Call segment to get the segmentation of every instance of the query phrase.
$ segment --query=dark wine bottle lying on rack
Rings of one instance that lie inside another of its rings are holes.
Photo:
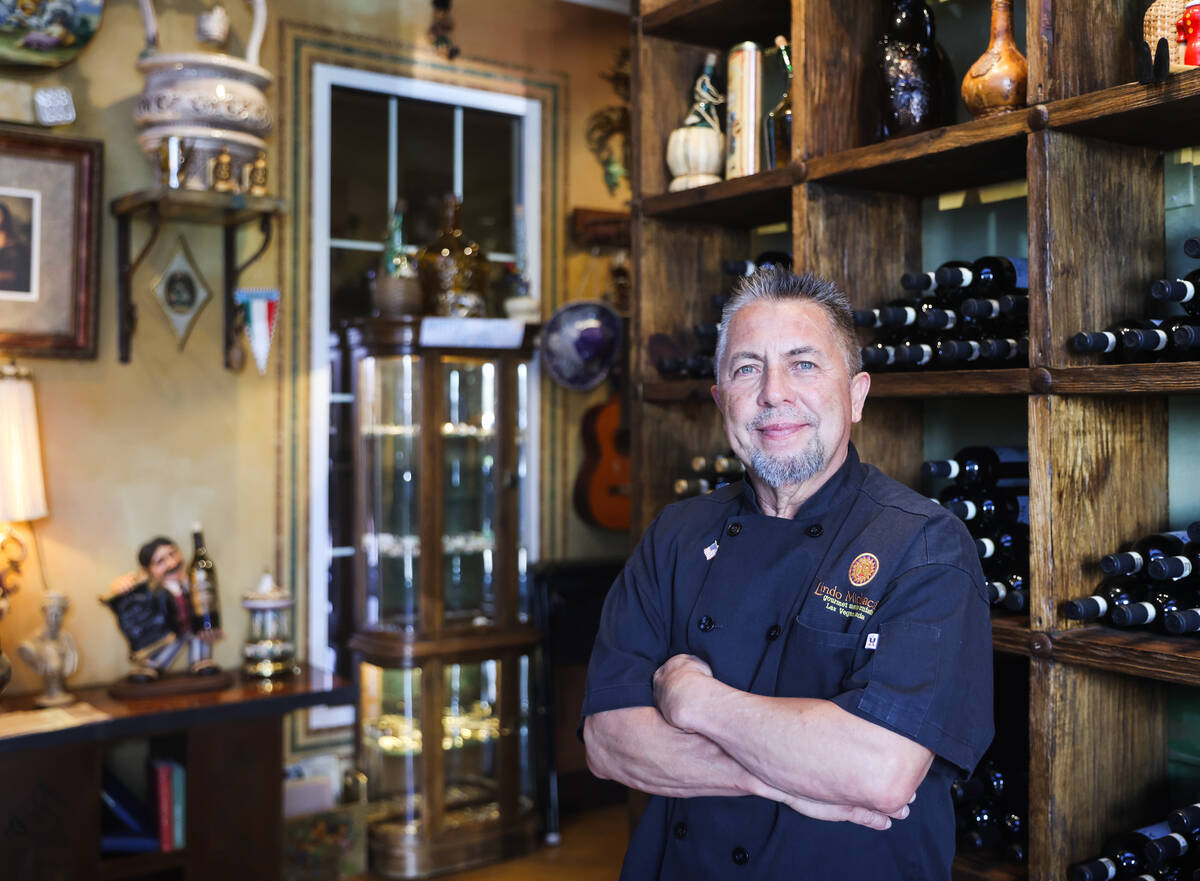
[[[1070,347],[1078,354],[1099,354],[1107,360],[1123,363],[1143,362],[1153,360],[1147,353],[1121,345],[1123,335],[1127,330],[1154,329],[1155,326],[1151,320],[1131,318],[1116,322],[1100,331],[1081,331],[1071,338]]]
[[[1180,531],[1149,534],[1137,540],[1126,550],[1103,556],[1099,564],[1102,571],[1107,575],[1128,575],[1145,571],[1151,561],[1160,557],[1179,554],[1183,549],[1188,533]]]
[[[905,290],[917,292],[937,289],[939,285],[937,279],[938,272],[943,269],[949,270],[956,268],[970,269],[971,263],[964,261],[951,260],[943,264],[933,271],[919,272],[905,272],[900,279],[900,286]]]
[[[928,460],[922,464],[922,476],[928,479],[937,478],[951,479],[963,486],[978,487],[1009,486],[1020,483],[1027,484],[1029,475],[1028,447],[1019,447],[968,446],[961,449],[948,459]]]
[[[1180,303],[1189,315],[1200,315],[1200,296],[1197,296],[1197,289],[1200,285],[1200,270],[1194,270],[1181,279],[1164,279],[1156,281],[1150,286],[1150,296],[1155,299],[1170,302]]]
[[[1016,319],[1026,315],[1028,310],[1028,296],[1020,294],[1006,294],[996,298],[967,298],[962,301],[959,308],[961,313],[966,317],[982,321],[998,319],[1007,317]]]
[[[1142,600],[1147,591],[1147,582],[1141,578],[1126,576],[1110,576],[1104,580],[1093,595],[1071,600],[1066,603],[1064,609],[1067,618],[1074,620],[1095,620],[1107,618],[1113,608]]]
[[[726,275],[745,276],[751,276],[759,269],[771,266],[779,266],[785,269],[791,269],[793,265],[792,255],[781,251],[763,251],[752,260],[722,260],[722,270]]]
[[[1094,859],[1074,864],[1068,867],[1067,875],[1068,881],[1108,881],[1115,878],[1133,878],[1146,869],[1145,846],[1170,831],[1168,825],[1164,822],[1134,830],[1110,840],[1103,849],[1103,855]]]
[[[961,267],[949,267],[937,271],[937,280],[939,287],[965,289],[972,298],[994,298],[1006,294],[1026,293],[1028,286],[1028,261],[1023,258],[1009,258],[1001,256],[986,256],[977,259],[968,270]]]
[[[1200,605],[1200,597],[1195,589],[1184,588],[1176,589],[1171,582],[1154,582],[1149,585],[1145,597],[1140,601],[1114,607],[1110,613],[1110,621],[1115,626],[1124,628],[1129,627],[1152,626],[1156,629],[1165,631],[1164,619],[1173,613]]]
[[[1166,580],[1175,581],[1192,577],[1200,574],[1200,542],[1190,539],[1183,547],[1178,554],[1161,556],[1151,560],[1146,568],[1149,577],[1155,580]]]

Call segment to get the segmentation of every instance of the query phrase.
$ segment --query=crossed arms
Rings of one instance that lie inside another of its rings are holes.
[[[594,774],[652,794],[674,797],[757,795],[778,802],[815,819],[852,822],[878,830],[908,816],[908,806],[932,764],[933,752],[916,742],[863,719],[826,700],[766,697],[739,691],[714,678],[708,665],[692,655],[675,655],[654,672],[655,707],[633,707],[603,711],[587,717],[583,728],[589,768]]]

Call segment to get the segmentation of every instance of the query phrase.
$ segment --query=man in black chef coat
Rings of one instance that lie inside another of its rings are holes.
[[[983,577],[973,542],[960,520],[861,461],[849,439],[868,393],[847,298],[828,281],[772,268],[743,279],[723,312],[713,391],[732,449],[747,466],[747,479],[669,507],[650,525],[607,599],[588,674],[583,733],[592,772],[654,795],[626,853],[622,879],[802,879],[850,881],[949,881],[955,831],[948,782],[973,768],[992,737],[991,631]]]

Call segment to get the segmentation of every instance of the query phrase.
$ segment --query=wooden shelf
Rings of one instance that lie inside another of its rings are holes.
[[[757,0],[748,4],[742,0],[670,0],[658,8],[642,15],[642,30],[645,35],[709,46],[724,50],[741,41],[751,40],[763,45],[771,45],[774,37],[779,34],[790,35],[790,0]]]
[[[1126,630],[1097,624],[1090,626],[1049,634],[1050,656],[1053,660],[1096,668],[1137,677],[1194,686],[1200,684],[1200,640],[1193,636],[1170,637],[1143,630]]]
[[[1030,655],[1031,632],[1028,615],[1007,612],[1006,610],[993,611],[992,621],[993,645],[995,650],[1008,654]]]
[[[792,206],[792,187],[797,179],[798,170],[794,165],[679,192],[646,197],[641,204],[642,214],[647,217],[705,222],[731,227],[754,227],[790,221]]]
[[[1028,120],[1030,112],[1018,111],[993,118],[977,120],[809,159],[803,166],[804,180],[915,195],[930,194],[1023,178],[1026,170],[1026,135],[1030,130]]]
[[[1031,372],[1032,387],[1035,392],[1059,394],[1189,394],[1200,393],[1200,362],[1085,366],[1056,368],[1038,368]]]
[[[1010,864],[1002,861],[1002,857],[995,855],[982,855],[958,853],[952,865],[952,881],[1025,881],[1028,877],[1027,867]]]
[[[163,219],[228,226],[237,226],[266,215],[279,215],[286,212],[286,202],[279,198],[254,196],[237,193],[220,193],[179,189],[165,189],[154,188],[130,193],[112,200],[110,210],[115,217],[128,216],[144,210],[155,209]]]
[[[871,374],[871,386],[869,397],[879,398],[1012,395],[1028,394],[1031,388],[1030,373],[1026,368],[1011,369],[876,373]]]
[[[357,697],[352,685],[328,673],[301,664],[300,674],[275,680],[237,680],[231,688],[218,691],[172,695],[135,700],[116,700],[109,696],[106,686],[69,689],[76,698],[107,714],[107,720],[49,731],[0,738],[0,755],[25,749],[42,749],[72,744],[152,735],[200,723],[215,724],[268,716],[280,716],[293,710],[320,705],[354,704]],[[5,698],[3,709],[9,711],[34,709],[34,694]]]
[[[1166,83],[1147,85],[1128,83],[1046,105],[1051,128],[1120,143],[1153,147],[1164,150],[1190,146],[1200,142],[1200,70],[1194,69],[1171,76]]]
[[[666,380],[643,383],[641,399],[645,402],[668,404],[712,402],[710,389],[716,381],[712,378],[692,379]]]
[[[167,852],[158,852],[139,854],[106,856],[102,858],[98,878],[102,881],[117,881],[128,878],[132,879],[156,872],[186,867],[188,860],[188,851],[184,848]]]

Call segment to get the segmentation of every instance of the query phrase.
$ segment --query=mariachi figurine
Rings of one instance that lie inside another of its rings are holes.
[[[1200,66],[1200,0],[1188,0],[1182,15],[1176,23],[1177,37],[1177,43],[1187,43],[1183,61],[1186,66]]]
[[[129,643],[130,659],[134,666],[128,678],[134,682],[148,682],[162,677],[186,641],[189,649],[189,672],[194,675],[211,675],[221,671],[212,659],[212,643],[222,635],[219,630],[194,631],[192,625],[192,607],[188,573],[179,546],[167,537],[157,537],[143,545],[137,554],[141,569],[119,577],[111,583],[109,594],[100,598],[117,616],[119,626]]]

